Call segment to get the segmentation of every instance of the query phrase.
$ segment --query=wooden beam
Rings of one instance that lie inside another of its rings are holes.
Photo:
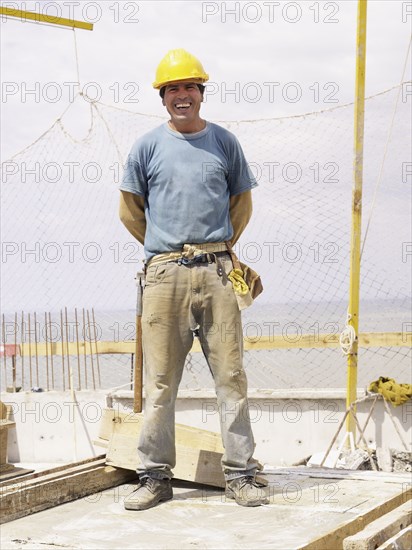
[[[246,350],[275,349],[312,348],[336,348],[340,347],[339,338],[340,334],[321,334],[316,336],[313,334],[304,334],[293,338],[286,339],[284,336],[260,337],[255,339],[245,339],[244,346]],[[378,332],[380,333],[361,333],[359,336],[359,347],[365,348],[376,347],[410,347],[412,343],[412,333],[393,332],[389,333]]]
[[[388,513],[373,521],[369,524],[361,531],[343,540],[343,550],[374,550],[393,536],[397,534],[403,529],[411,524],[412,520],[412,512],[411,501],[407,502]]]
[[[7,462],[8,454],[8,429],[15,427],[15,422],[9,420],[11,412],[11,406],[7,405],[0,401],[0,481],[28,473],[33,470],[18,468],[14,465]]]
[[[244,338],[244,350],[296,349],[301,348],[336,348],[340,347],[338,334],[303,334],[296,337],[286,339],[283,335],[269,336],[263,336],[255,338]],[[412,332],[377,332],[375,333],[360,333],[359,338],[359,347],[365,348],[382,347],[410,347],[412,343]],[[135,340],[121,342],[105,341],[98,341],[96,346],[98,354],[131,354],[135,352],[136,346]],[[47,342],[47,350],[45,343],[38,343],[38,355],[41,356],[61,354],[61,342]],[[77,355],[78,349],[82,352],[90,348],[90,342],[68,342],[66,347],[68,355]],[[28,356],[32,354],[28,343],[21,343],[20,348],[21,355]],[[191,349],[191,353],[201,352],[200,343],[196,339]]]
[[[7,17],[18,18],[24,21],[32,21],[40,23],[45,23],[53,25],[63,26],[73,28],[77,28],[85,30],[93,30],[93,24],[87,22],[74,20],[51,15],[44,14],[5,7],[0,7],[0,15]]]
[[[174,471],[175,478],[218,487],[225,487],[225,482],[221,465],[221,461],[224,450],[220,434],[179,424],[175,424],[177,462]],[[107,464],[113,466],[135,471],[138,464],[137,445],[143,421],[143,415],[134,413],[121,413],[113,409],[105,411],[103,418],[103,425],[98,436],[102,439],[109,438],[106,460]]]
[[[412,527],[408,526],[392,537],[383,543],[377,550],[398,550],[412,548]]]
[[[403,503],[412,498],[412,488],[410,487],[410,475],[407,473],[393,473],[378,472],[371,470],[348,470],[336,468],[316,467],[306,467],[295,467],[291,468],[285,467],[278,467],[275,469],[266,468],[265,472],[272,475],[289,476],[300,476],[313,478],[330,479],[355,480],[371,482],[374,481],[379,481],[387,483],[393,483],[405,487]]]
[[[7,481],[0,484],[0,523],[5,523],[60,504],[78,499],[137,479],[136,473],[131,471],[112,467],[106,465],[104,456],[71,464],[20,478],[18,482]]]
[[[316,539],[305,545],[300,547],[300,550],[329,550],[337,548],[343,549],[343,541],[348,537],[357,533],[373,521],[378,520],[384,515],[401,505],[411,498],[411,489],[403,490],[400,485],[399,493],[361,515],[355,514],[350,520],[339,527],[330,531],[329,533],[320,536]]]

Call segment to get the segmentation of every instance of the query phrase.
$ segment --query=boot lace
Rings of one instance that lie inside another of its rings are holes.
[[[140,480],[140,482],[141,486],[145,486],[146,487],[152,492],[154,492],[156,487],[155,481],[152,477],[148,476]]]
[[[240,478],[239,483],[239,489],[242,489],[247,486],[250,486],[258,488],[264,487],[264,485],[256,480],[254,476],[244,476]]]

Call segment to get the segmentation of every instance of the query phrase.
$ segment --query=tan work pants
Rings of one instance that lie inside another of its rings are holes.
[[[254,441],[250,423],[247,398],[247,379],[242,365],[243,343],[241,317],[231,283],[226,276],[233,267],[229,254],[220,252],[216,262],[182,265],[172,262],[150,265],[147,270],[143,301],[142,327],[145,371],[145,399],[144,422],[138,447],[139,456],[141,463],[137,471],[141,476],[172,477],[172,470],[176,463],[175,442],[175,401],[186,357],[192,346],[195,330],[198,335],[204,354],[213,376],[215,383],[223,443],[225,452],[221,462],[226,479],[231,479],[246,474],[253,475],[258,467],[257,461],[253,459]],[[218,273],[219,264],[223,271],[223,275]]]

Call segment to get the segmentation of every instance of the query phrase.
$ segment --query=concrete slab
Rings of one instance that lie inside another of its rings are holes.
[[[256,549],[287,550],[309,548],[333,550],[342,547],[342,539],[364,528],[363,519],[369,516],[374,519],[405,500],[409,477],[384,475],[381,480],[378,473],[371,479],[323,478],[318,470],[314,478],[302,468],[296,470],[296,475],[290,470],[276,474],[267,474],[271,496],[269,505],[257,508],[244,508],[225,498],[223,490],[174,481],[174,499],[155,508],[142,512],[125,511],[123,507],[123,499],[134,487],[130,485],[124,485],[5,524],[1,530],[1,549],[45,550],[59,547],[69,549],[194,549]]]

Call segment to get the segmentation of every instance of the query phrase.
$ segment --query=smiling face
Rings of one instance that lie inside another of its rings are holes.
[[[198,87],[199,81],[193,80],[184,80],[170,83],[166,85],[163,103],[171,117],[170,125],[173,129],[182,133],[193,133],[202,130],[205,126],[205,122],[199,115],[201,104],[203,100],[203,96]]]

